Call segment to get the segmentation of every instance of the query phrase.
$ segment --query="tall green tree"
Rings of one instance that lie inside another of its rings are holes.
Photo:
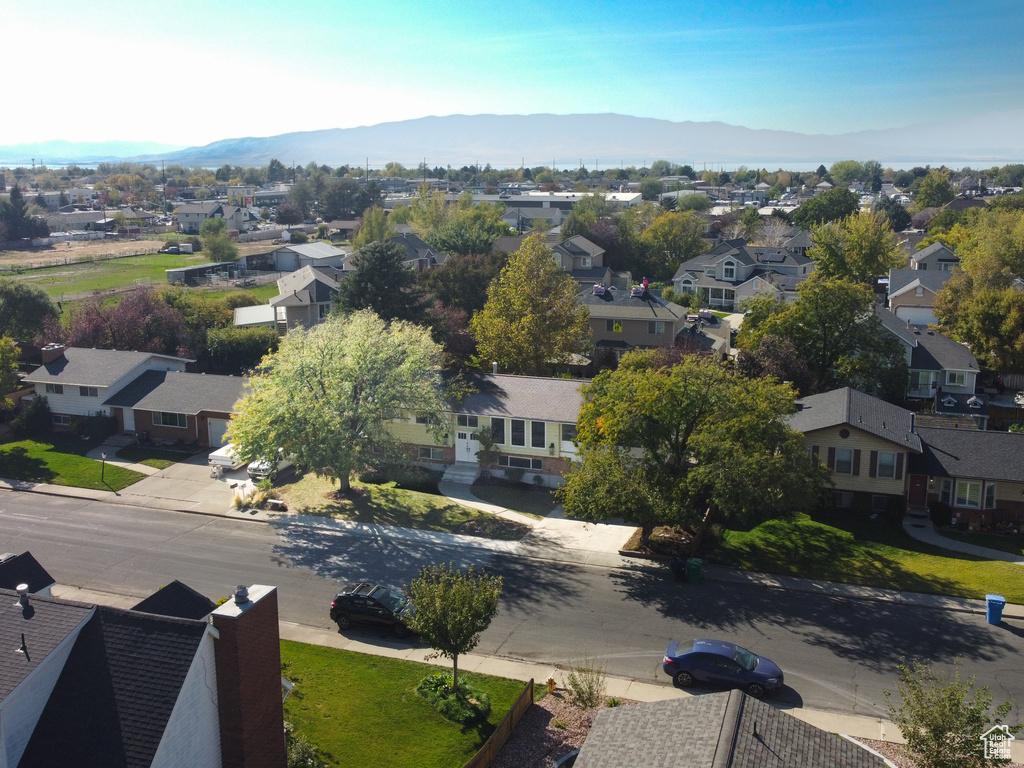
[[[658,216],[640,235],[640,239],[650,250],[651,260],[659,268],[648,277],[659,280],[670,278],[680,264],[711,249],[711,243],[703,238],[707,225],[704,219],[690,212],[677,213],[667,212]]]
[[[856,180],[865,181],[865,172],[864,167],[860,162],[853,160],[845,160],[834,163],[829,170],[829,175],[836,186],[844,187],[848,187],[850,183]]]
[[[881,212],[865,212],[861,211],[842,220],[816,226],[812,229],[811,238],[813,245],[808,254],[816,263],[815,269],[825,277],[842,277],[862,282],[887,275],[890,269],[902,266],[907,262],[901,250],[899,241],[889,225],[887,218]]]
[[[536,375],[548,374],[552,364],[567,362],[572,354],[583,350],[589,336],[589,313],[586,307],[577,301],[578,287],[574,280],[554,263],[552,250],[546,246],[541,236],[533,235],[526,239],[520,249],[512,254],[498,278],[490,284],[486,305],[471,319],[471,330],[478,344],[482,362],[496,361],[503,372]]]
[[[695,527],[702,533],[693,540],[694,553],[699,552],[702,536],[712,525],[748,526],[816,503],[824,477],[821,467],[807,460],[801,436],[788,427],[786,418],[796,410],[794,389],[767,379],[747,379],[710,357],[686,356],[677,365],[663,366],[656,352],[631,352],[623,357],[617,370],[601,372],[585,389],[575,440],[580,454],[557,494],[568,515],[593,521],[621,516],[641,526],[645,539],[658,524]]]
[[[29,205],[24,199],[19,186],[16,184],[11,187],[9,199],[0,201],[0,237],[6,240],[18,240],[23,238],[44,237],[50,232],[43,218],[35,218],[30,214]]]
[[[226,220],[220,218],[213,218],[203,221],[200,227],[200,237],[203,253],[210,262],[222,262],[235,261],[238,257],[238,250],[237,246],[228,233]]]
[[[507,256],[494,252],[483,255],[453,256],[447,259],[443,265],[419,273],[418,281],[422,291],[447,306],[459,308],[470,314],[482,310],[486,302],[488,287],[500,274],[507,262]]]
[[[13,407],[12,401],[4,396],[18,389],[18,378],[17,374],[18,368],[19,350],[12,338],[7,335],[0,337],[0,408],[7,410]]]
[[[475,572],[473,565],[464,573],[455,568],[453,564],[425,565],[417,578],[413,579],[407,591],[415,610],[410,626],[439,655],[453,662],[453,691],[458,692],[458,658],[475,648],[483,631],[488,627],[497,613],[503,580],[501,576]]]
[[[927,176],[921,179],[914,199],[915,210],[919,211],[929,207],[940,207],[954,199],[955,193],[950,183],[948,171],[935,169],[929,172]]]
[[[423,313],[422,298],[417,286],[415,273],[405,264],[406,250],[401,244],[389,241],[375,241],[361,249],[353,257],[355,269],[340,279],[334,312],[340,314],[347,314],[361,310],[369,310],[386,321],[397,320],[418,321]]]
[[[397,230],[391,222],[385,210],[379,206],[374,206],[364,212],[362,223],[353,241],[353,245],[358,249],[362,249],[372,243],[385,241],[397,235]]]
[[[17,340],[31,341],[43,330],[45,317],[57,315],[57,309],[49,297],[41,289],[10,278],[0,278],[0,335],[9,336]]]
[[[875,203],[875,210],[883,213],[886,217],[893,232],[901,232],[909,227],[913,221],[910,213],[907,208],[894,198],[888,197],[882,197]]]
[[[896,688],[901,703],[896,706],[893,693],[884,691],[889,718],[899,729],[906,742],[907,749],[921,768],[983,768],[987,766],[1008,764],[1010,760],[986,756],[983,735],[990,729],[1003,724],[1003,719],[1014,709],[1011,701],[1004,702],[993,708],[989,687],[978,687],[974,678],[962,680],[957,666],[951,679],[935,673],[926,661],[913,661],[899,665],[900,679]],[[1021,725],[1006,726],[1010,734],[1020,733]]]
[[[397,444],[388,427],[390,421],[411,413],[427,417],[430,424],[440,425],[445,406],[439,364],[441,351],[426,329],[401,321],[386,322],[370,312],[364,311],[345,316],[333,316],[310,329],[294,329],[283,339],[277,352],[264,358],[262,367],[250,379],[251,392],[236,405],[238,413],[229,426],[228,439],[235,444],[238,456],[246,460],[275,455],[279,449],[296,456],[297,465],[339,483],[341,495],[349,492],[351,471],[371,463],[400,457]]]
[[[846,218],[858,210],[859,204],[859,197],[845,188],[836,187],[813,198],[801,204],[799,208],[793,213],[793,223],[804,228]]]

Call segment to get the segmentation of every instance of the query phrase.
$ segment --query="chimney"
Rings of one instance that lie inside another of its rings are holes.
[[[281,690],[281,668],[276,587],[260,585],[238,586],[231,600],[218,607],[211,615],[212,624],[220,634],[215,646],[222,764],[223,768],[279,768],[287,764]]]
[[[50,343],[42,348],[41,353],[42,364],[44,365],[64,357],[65,347],[63,344],[55,343]]]

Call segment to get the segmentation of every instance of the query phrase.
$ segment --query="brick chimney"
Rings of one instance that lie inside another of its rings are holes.
[[[65,347],[63,344],[55,343],[49,343],[41,349],[41,356],[42,364],[44,365],[64,357]]]
[[[253,585],[238,587],[232,599],[217,608],[211,615],[212,622],[219,635],[216,646],[217,687],[223,768],[285,768],[287,760],[285,745],[281,685],[281,669],[276,586]]]

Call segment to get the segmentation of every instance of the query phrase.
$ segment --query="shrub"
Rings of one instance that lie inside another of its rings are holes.
[[[47,398],[36,395],[31,402],[15,416],[11,423],[12,428],[16,436],[20,438],[34,438],[49,435],[52,431],[52,415],[49,408]]]
[[[951,525],[952,509],[948,503],[937,501],[930,505],[929,510],[930,518],[934,526],[947,526]]]
[[[117,424],[116,418],[97,413],[90,416],[74,416],[69,419],[68,432],[75,437],[87,437],[93,442],[97,444],[101,443],[116,432]]]
[[[309,238],[306,232],[302,230],[296,230],[291,232],[290,242],[293,244],[303,244],[308,242]]]
[[[508,481],[514,484],[517,484],[521,482],[525,473],[525,470],[521,468],[510,468],[505,471],[505,476]]]
[[[566,686],[569,692],[569,702],[582,709],[593,709],[599,706],[604,699],[606,681],[605,668],[603,664],[599,664],[588,656],[572,664],[568,673]]]
[[[487,719],[491,711],[489,696],[465,680],[461,681],[457,693],[452,693],[453,675],[445,673],[437,673],[422,680],[416,689],[417,694],[426,700],[447,720],[465,725],[481,722]]]
[[[285,735],[287,754],[287,768],[328,768],[328,764],[322,757],[319,749],[308,741],[304,736],[295,734],[292,724],[285,721]],[[221,602],[226,602],[226,598]]]
[[[606,704],[606,707],[611,708],[615,708],[621,706],[622,704],[621,700],[615,697],[610,697]]]

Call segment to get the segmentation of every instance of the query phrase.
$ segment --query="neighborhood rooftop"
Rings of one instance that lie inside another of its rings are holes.
[[[464,377],[474,391],[452,407],[455,412],[475,415],[518,418],[568,423],[576,422],[583,399],[581,388],[585,382],[573,379],[548,378],[494,374],[472,374]]]
[[[28,383],[59,383],[63,385],[78,386],[106,387],[115,383],[137,367],[151,358],[163,359],[171,363],[194,362],[185,358],[146,352],[69,347],[63,351],[62,356],[37,368],[24,378]]]
[[[914,420],[911,412],[848,387],[802,398],[797,403],[798,411],[788,419],[791,428],[804,434],[821,429],[847,424],[917,452],[921,450],[921,440],[914,430]]]
[[[151,371],[143,373],[136,379],[107,400],[104,405],[145,410],[184,413],[193,415],[202,411],[233,412],[235,403],[246,393],[246,381],[241,377],[212,375],[174,371]]]

